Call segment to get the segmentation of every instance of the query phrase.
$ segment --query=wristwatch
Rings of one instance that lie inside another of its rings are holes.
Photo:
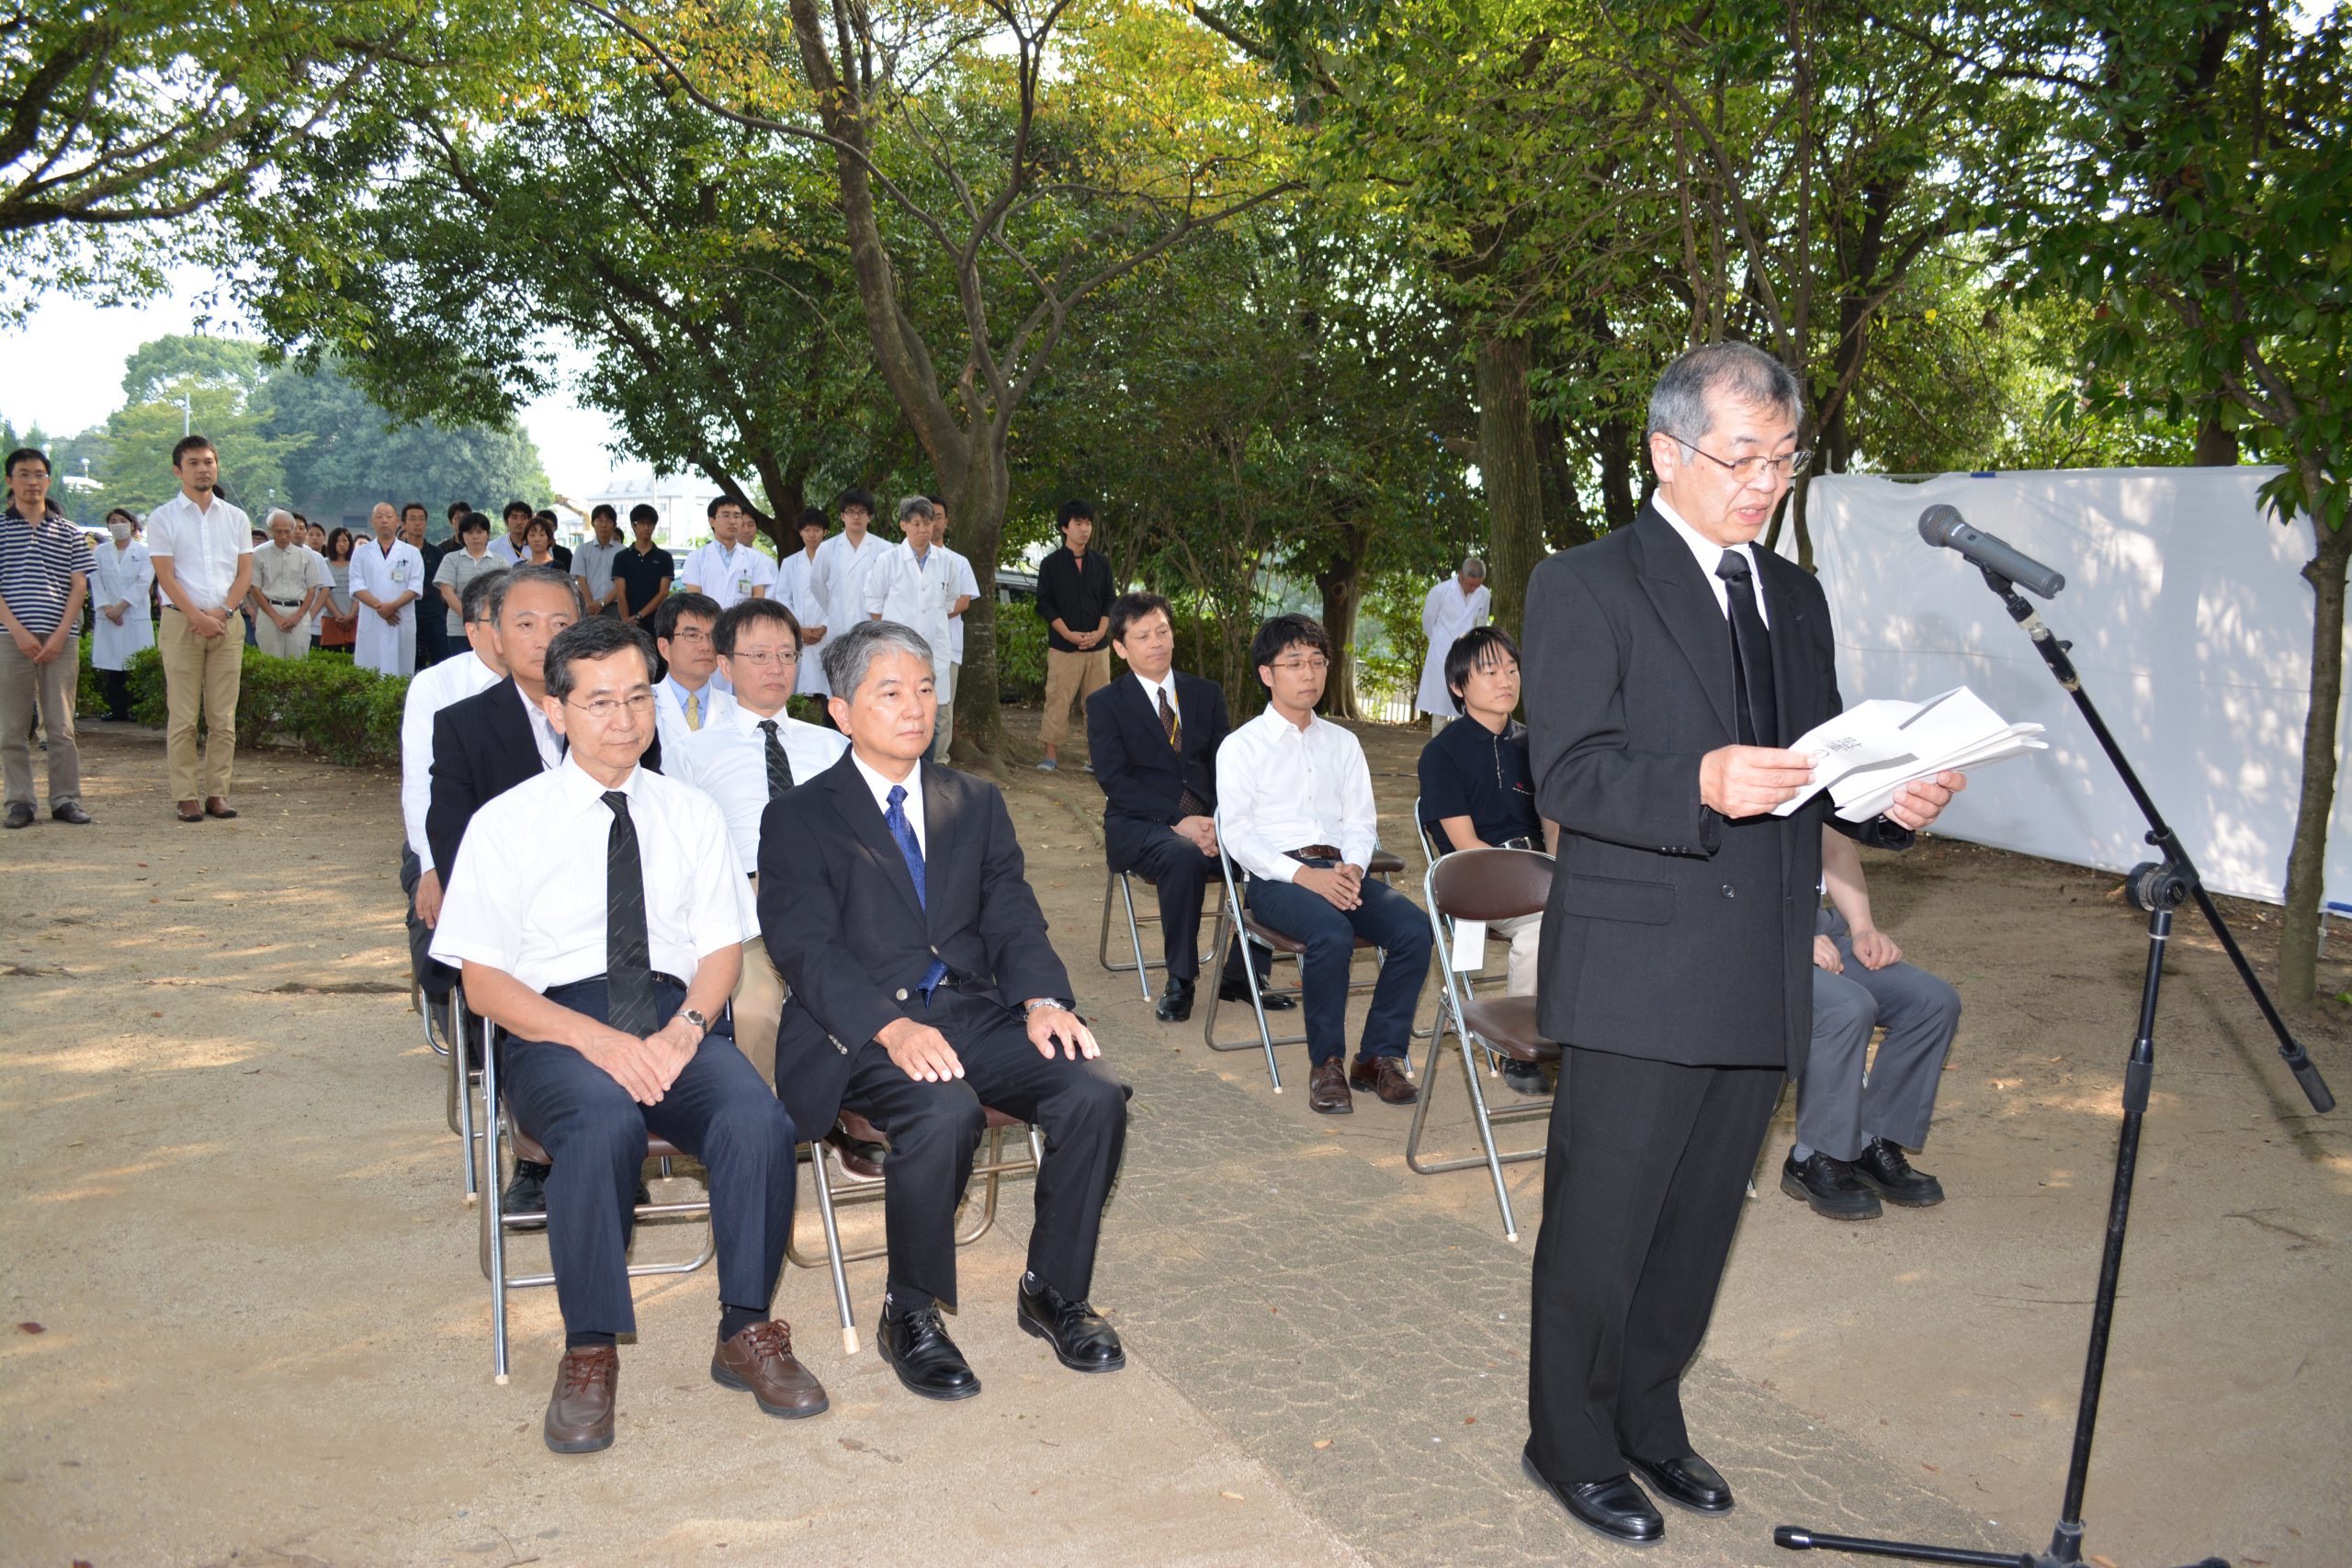
[[[1073,1010],[1072,1004],[1060,998],[1045,998],[1029,1001],[1024,1008],[1024,1018],[1033,1015],[1035,1011],[1046,1009],[1054,1009],[1065,1010]]]
[[[684,1009],[675,1016],[685,1020],[695,1026],[700,1036],[707,1036],[710,1027],[709,1022],[704,1015],[693,1009]]]

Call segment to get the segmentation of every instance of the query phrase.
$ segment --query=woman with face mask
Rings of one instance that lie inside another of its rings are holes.
[[[109,721],[127,722],[130,717],[126,670],[133,654],[155,644],[152,607],[154,574],[146,545],[133,537],[138,520],[128,510],[117,509],[107,514],[110,539],[96,549],[91,585],[96,610],[92,665],[99,673]]]

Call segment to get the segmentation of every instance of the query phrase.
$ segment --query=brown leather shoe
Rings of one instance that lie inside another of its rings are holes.
[[[560,1364],[556,1387],[545,1415],[544,1434],[548,1448],[560,1454],[602,1451],[614,1442],[614,1408],[617,1374],[617,1351],[609,1346],[566,1350]]]
[[[1418,1089],[1407,1074],[1403,1056],[1391,1055],[1383,1055],[1368,1058],[1358,1058],[1349,1069],[1348,1081],[1352,1089],[1374,1093],[1382,1102],[1393,1105],[1411,1105],[1418,1100]]]
[[[797,1362],[791,1351],[789,1325],[778,1320],[752,1325],[732,1337],[718,1343],[710,1371],[713,1381],[724,1387],[752,1392],[762,1412],[783,1418],[801,1418],[822,1414],[829,1406],[828,1397],[819,1380]]]
[[[221,819],[236,818],[240,812],[230,807],[225,797],[212,796],[206,799],[204,806],[204,814],[208,817]]]
[[[1351,1113],[1353,1108],[1347,1072],[1343,1058],[1335,1056],[1314,1066],[1309,1082],[1309,1104],[1313,1111],[1328,1114]]]

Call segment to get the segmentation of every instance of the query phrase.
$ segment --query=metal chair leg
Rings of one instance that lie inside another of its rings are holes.
[[[481,1144],[487,1169],[483,1174],[484,1195],[481,1210],[483,1261],[490,1276],[492,1301],[493,1380],[500,1386],[508,1383],[510,1371],[502,1180],[500,1168],[502,1140],[499,1134],[496,1067],[491,1051],[493,1025],[487,1020],[481,1020],[483,1114],[487,1134]],[[469,1139],[465,1146],[470,1166],[474,1146]]]
[[[480,1141],[471,1090],[472,1082],[478,1075],[467,1066],[462,1043],[465,1038],[467,1015],[460,992],[453,987],[450,1003],[451,1038],[456,1043],[446,1063],[448,1077],[448,1097],[453,1116],[452,1129],[460,1139],[464,1203],[471,1207],[478,1200],[476,1144]],[[484,1021],[484,1033],[492,1027]]]
[[[849,1293],[831,1190],[826,1168],[825,1146],[820,1140],[810,1146],[810,1163],[820,1223],[825,1239],[828,1263],[840,1321],[843,1353],[853,1357],[860,1352],[860,1342]]]

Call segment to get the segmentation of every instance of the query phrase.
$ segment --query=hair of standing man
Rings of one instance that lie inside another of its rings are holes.
[[[707,518],[714,520],[722,508],[732,506],[749,516],[750,509],[744,502],[731,495],[721,494],[713,497],[707,506]]]
[[[715,625],[721,613],[720,606],[709,596],[695,592],[676,592],[666,597],[655,614],[653,631],[657,640],[668,640],[673,637],[678,621],[684,616],[693,615]]]
[[[657,508],[647,502],[639,502],[633,506],[628,517],[632,525],[642,523],[658,526],[661,520],[661,513]]]
[[[911,519],[920,517],[927,521],[935,515],[932,502],[926,496],[911,495],[901,499],[897,507],[897,517],[901,527]]]
[[[299,528],[301,521],[288,509],[280,507],[271,509],[265,519],[265,528],[273,528],[278,519],[282,517]]]
[[[617,513],[616,509],[610,502],[599,502],[593,509],[590,515],[591,524],[600,518],[607,519],[617,522]]]
[[[853,508],[863,508],[870,519],[877,510],[876,502],[871,493],[860,488],[851,487],[842,491],[836,500],[835,510],[839,513],[844,513]]]
[[[506,503],[502,513],[502,522],[510,522],[519,512],[527,521],[533,513],[533,509],[529,503],[519,499],[514,499]]]
[[[1445,679],[1457,714],[1467,713],[1464,693],[1469,676],[1476,670],[1498,667],[1506,657],[1515,665],[1521,660],[1518,645],[1505,629],[1490,626],[1476,626],[1455,639],[1447,651],[1444,663]]]
[[[429,510],[423,502],[413,500],[402,505],[401,513],[403,520],[412,512],[429,514]]]
[[[576,663],[599,660],[632,648],[642,656],[649,683],[655,666],[655,655],[643,632],[632,622],[604,616],[589,616],[564,628],[550,642],[545,653],[543,674],[548,696],[564,703],[577,687]]]
[[[559,586],[564,589],[571,599],[575,618],[586,615],[584,600],[572,575],[554,567],[526,565],[483,574],[485,579],[493,584],[486,604],[487,617],[494,623],[502,619],[504,604],[514,588],[533,583]]]
[[[864,681],[875,658],[893,649],[917,658],[928,671],[933,657],[929,642],[910,627],[886,620],[865,620],[855,625],[826,645],[820,656],[828,683],[835,696],[852,700]]]
[[[1155,612],[1167,615],[1172,631],[1173,624],[1172,605],[1166,597],[1148,592],[1128,592],[1114,599],[1108,612],[1107,639],[1114,644],[1125,641],[1129,626],[1141,618]]]
[[[470,502],[460,501],[451,502],[447,510],[446,520],[454,526],[459,524],[463,517],[476,511]]]
[[[781,601],[763,598],[741,600],[718,615],[712,632],[713,646],[719,654],[731,657],[737,637],[744,628],[762,622],[773,622],[785,626],[797,650],[802,628],[797,619]]]
[[[799,513],[795,531],[804,532],[813,526],[821,533],[829,529],[829,522],[825,513],[818,507],[806,507]]]
[[[175,444],[172,451],[171,463],[175,469],[188,453],[202,450],[217,450],[209,438],[198,434],[189,434]]]
[[[1730,340],[1688,350],[1664,370],[1649,400],[1645,435],[1663,434],[1693,449],[1713,430],[1709,397],[1719,392],[1738,405],[1784,411],[1801,423],[1804,413],[1804,392],[1796,377],[1781,363],[1749,344]]]
[[[25,446],[15,449],[7,454],[4,467],[0,467],[0,474],[12,479],[16,468],[21,462],[30,460],[38,461],[45,473],[53,473],[53,468],[46,453],[36,447]]]
[[[1461,576],[1469,581],[1483,581],[1487,574],[1487,567],[1483,558],[1473,555],[1464,558],[1459,570]]]
[[[1253,637],[1250,654],[1251,667],[1271,666],[1289,649],[1303,647],[1329,660],[1333,649],[1329,633],[1319,621],[1303,614],[1293,613],[1273,616],[1263,623]]]
[[[1069,525],[1076,520],[1094,521],[1095,513],[1091,504],[1084,500],[1073,498],[1063,502],[1057,511],[1057,528],[1066,533]]]
[[[469,579],[459,593],[461,623],[471,624],[495,620],[491,603],[497,592],[494,581],[507,574],[503,570],[481,571]],[[487,525],[488,519],[476,513],[469,514],[469,520],[478,519]]]

